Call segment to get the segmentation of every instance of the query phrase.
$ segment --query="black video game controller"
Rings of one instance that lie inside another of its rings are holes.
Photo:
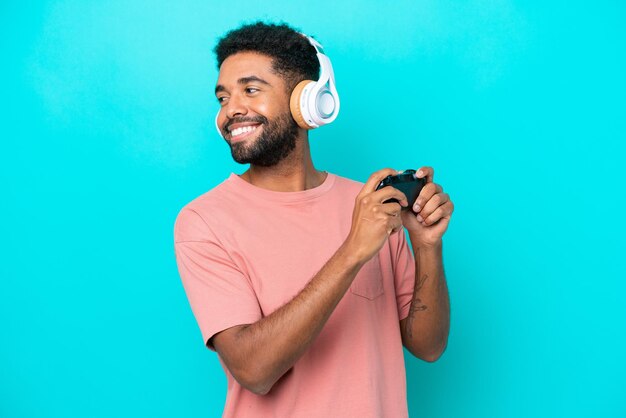
[[[409,169],[397,175],[388,176],[380,182],[376,189],[377,190],[387,186],[391,186],[403,192],[407,198],[409,205],[410,206],[402,208],[402,210],[409,209],[413,211],[412,207],[418,197],[420,192],[426,183],[426,178],[418,178],[415,176],[416,170]],[[393,202],[398,203],[398,199],[392,198],[382,202],[387,203]]]

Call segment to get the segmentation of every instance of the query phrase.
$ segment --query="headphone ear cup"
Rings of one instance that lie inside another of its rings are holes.
[[[216,115],[215,120],[215,127],[220,137],[223,138],[223,135],[218,123],[219,111]]]
[[[305,121],[300,104],[301,102],[301,96],[304,89],[309,83],[315,83],[314,81],[308,80],[304,80],[297,84],[292,93],[290,97],[290,110],[293,118],[296,122],[301,128],[309,130],[315,128]]]

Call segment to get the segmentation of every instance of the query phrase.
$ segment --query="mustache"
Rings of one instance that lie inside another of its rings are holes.
[[[224,125],[222,129],[225,133],[229,133],[229,128],[232,124],[239,123],[257,123],[264,124],[268,122],[267,118],[263,116],[259,115],[260,116],[248,117],[238,117],[228,120]]]

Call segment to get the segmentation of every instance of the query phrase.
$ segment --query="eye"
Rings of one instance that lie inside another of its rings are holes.
[[[226,103],[227,99],[227,97],[225,96],[219,96],[218,95],[217,100],[220,105],[224,105]]]
[[[245,89],[246,93],[251,94],[253,94],[259,91],[259,89],[255,87],[246,87]]]

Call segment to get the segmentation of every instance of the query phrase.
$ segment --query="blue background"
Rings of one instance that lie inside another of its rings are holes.
[[[2,261],[0,265],[0,417],[131,417],[220,416],[227,389],[216,355],[205,348],[180,282],[173,252],[173,222],[182,205],[244,168],[232,162],[228,148],[214,131],[213,119],[218,106],[212,93],[217,75],[212,49],[218,37],[241,23],[259,18],[285,21],[318,38],[333,62],[343,108],[336,122],[310,134],[316,167],[362,181],[379,168],[435,167],[435,178],[451,196],[457,207],[444,241],[444,256],[452,306],[452,322],[448,350],[432,365],[407,356],[408,398],[412,417],[626,417],[626,322],[624,250],[624,142],[626,138],[626,11],[623,2],[469,0],[465,1],[345,2],[241,2],[55,1],[4,1],[0,4],[0,157]]]

